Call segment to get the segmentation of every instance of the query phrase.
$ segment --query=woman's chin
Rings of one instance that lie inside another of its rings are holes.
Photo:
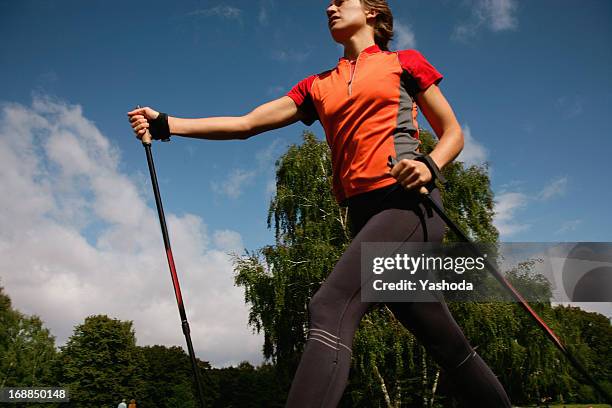
[[[350,38],[345,31],[330,28],[330,33],[333,39],[336,43],[343,44],[347,41],[347,38]]]

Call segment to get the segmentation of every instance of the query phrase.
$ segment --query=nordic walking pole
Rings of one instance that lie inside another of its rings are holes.
[[[185,336],[195,382],[201,408],[205,408],[204,400],[204,396],[201,383],[200,373],[198,368],[190,334],[190,329],[186,313],[173,257],[167,228],[160,193],[155,170],[151,148],[150,134],[147,130],[142,143],[145,149],[152,184],[163,238],[167,258],[182,325],[182,330]],[[145,139],[148,134],[149,138]],[[137,108],[141,108],[138,104]]]
[[[483,258],[486,267],[501,284],[504,287],[510,292],[512,296],[534,320],[538,326],[544,333],[565,356],[579,373],[597,390],[607,403],[612,404],[612,396],[598,383],[594,379],[577,359],[573,356],[554,332],[530,306],[524,298],[487,258],[482,256],[481,252],[467,236],[448,216],[445,212],[431,197],[429,191],[421,193],[426,205],[430,206],[444,221],[447,225],[461,240],[465,242],[473,253],[478,256]],[[397,162],[393,157],[389,156],[388,166],[392,168]]]

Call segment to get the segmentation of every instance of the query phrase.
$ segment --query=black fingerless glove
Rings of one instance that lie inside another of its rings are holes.
[[[157,118],[149,121],[149,131],[151,135],[154,140],[160,140],[166,142],[170,140],[170,133],[168,121],[168,114],[160,112]]]

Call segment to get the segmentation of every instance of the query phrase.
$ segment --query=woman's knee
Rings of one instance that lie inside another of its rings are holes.
[[[446,369],[457,366],[472,350],[471,346],[460,328],[457,324],[443,301],[439,302],[394,303],[387,304],[396,318],[424,344],[427,350],[436,361]]]
[[[361,302],[359,293],[350,294],[320,289],[311,299],[308,305],[310,328],[323,329],[332,333],[336,336],[347,337],[351,337],[356,330],[362,317],[367,311],[370,304]]]
[[[308,304],[308,309],[311,327],[314,324],[320,325],[326,322],[332,320],[332,316],[336,313],[335,310],[337,307],[334,303],[334,299],[322,287],[312,296]]]

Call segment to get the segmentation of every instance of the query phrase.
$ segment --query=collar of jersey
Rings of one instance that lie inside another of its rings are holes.
[[[359,54],[357,58],[358,58],[363,54],[373,54],[381,51],[382,50],[378,47],[379,46],[375,44],[365,49]],[[339,62],[344,61],[348,61],[350,60],[344,57],[340,57],[339,60]]]

